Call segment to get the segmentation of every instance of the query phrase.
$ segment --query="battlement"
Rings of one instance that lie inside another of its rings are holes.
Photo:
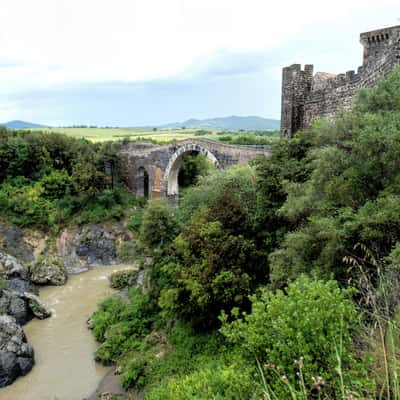
[[[320,117],[333,118],[339,109],[350,109],[352,104],[356,89],[362,87],[370,87],[389,73],[393,66],[400,63],[400,26],[393,26],[360,34],[360,43],[364,46],[363,61],[362,66],[358,67],[357,72],[350,70],[345,73],[335,75],[330,73],[318,72],[313,76],[313,65],[309,64],[302,69],[300,64],[296,64],[283,68],[282,79],[281,135],[291,137],[298,130],[310,127],[313,121]]]

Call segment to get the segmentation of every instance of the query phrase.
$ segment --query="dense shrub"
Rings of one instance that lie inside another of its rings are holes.
[[[125,208],[132,204],[132,197],[128,198],[119,183],[119,167],[117,157],[118,143],[94,144],[82,139],[78,140],[62,135],[39,132],[19,131],[8,131],[2,128],[0,134],[0,218],[20,226],[30,226],[42,229],[54,228],[74,218],[79,223],[98,222],[122,217]],[[111,165],[111,176],[106,175],[105,164]]]
[[[175,237],[179,229],[178,222],[176,217],[177,211],[176,209],[167,205],[165,201],[166,200],[158,199],[149,202],[143,213],[141,230],[140,231],[140,239],[143,245],[149,249],[165,248]]]
[[[353,335],[358,331],[361,316],[350,296],[354,292],[350,289],[340,289],[335,281],[322,281],[301,277],[296,281],[288,285],[287,294],[279,290],[275,293],[264,290],[259,296],[252,296],[252,310],[250,314],[244,314],[244,318],[228,323],[227,316],[223,316],[224,325],[220,330],[229,340],[243,348],[243,354],[273,366],[274,370],[268,378],[272,385],[276,378],[275,371],[279,369],[279,374],[286,375],[293,385],[301,385],[296,374],[299,370],[298,360],[302,359],[303,371],[307,385],[312,385],[311,377],[322,376],[328,387],[333,388],[333,392],[340,390],[342,377],[346,386],[358,383],[357,379],[366,384],[366,380],[362,380],[364,371],[360,364],[356,362],[352,353]],[[338,365],[342,370],[337,371]]]
[[[225,360],[216,358],[205,360],[197,365],[194,371],[189,374],[166,380],[157,387],[149,390],[145,397],[146,400],[184,400],[193,399],[204,400],[208,399],[219,400],[243,400],[252,398],[257,392],[257,387],[254,383],[254,369],[243,361],[235,363],[234,360],[228,362]]]
[[[131,288],[127,298],[112,297],[106,300],[100,305],[98,310],[91,317],[94,336],[102,343],[96,352],[95,359],[107,364],[116,361],[120,355],[128,351],[137,344],[139,339],[145,336],[150,330],[154,315],[154,310],[152,309],[147,295],[143,294],[139,289]]]

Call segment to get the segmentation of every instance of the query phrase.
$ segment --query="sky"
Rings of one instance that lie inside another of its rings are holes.
[[[233,115],[254,115],[280,119],[281,68],[293,63],[314,64],[314,71],[339,73],[355,69],[362,63],[362,48],[359,41],[359,33],[388,26],[400,25],[400,8],[398,0],[337,0],[329,3],[323,0],[278,0],[28,0],[1,0],[0,15],[0,122],[17,119],[57,126],[78,124],[118,126],[156,125],[193,118],[205,118]]]

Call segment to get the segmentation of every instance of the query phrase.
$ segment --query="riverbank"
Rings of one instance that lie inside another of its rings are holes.
[[[122,387],[119,380],[118,375],[115,374],[115,370],[113,369],[108,371],[99,384],[97,388],[90,397],[83,400],[96,400],[101,399],[108,400],[112,396],[116,396],[122,400],[143,400],[143,393],[134,392],[127,393]]]
[[[96,267],[87,272],[77,275],[72,275],[65,286],[55,287],[42,287],[40,297],[49,307],[53,313],[52,317],[46,320],[31,320],[24,328],[27,338],[35,350],[36,364],[32,371],[27,375],[18,379],[10,386],[0,389],[0,400],[16,399],[21,400],[55,400],[81,400],[90,395],[99,384],[110,369],[95,363],[93,355],[98,346],[87,326],[86,322],[100,301],[113,292],[109,285],[108,276],[116,271],[126,269],[126,264],[109,267]]]

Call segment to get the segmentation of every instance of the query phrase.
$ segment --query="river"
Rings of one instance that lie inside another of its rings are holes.
[[[112,272],[127,268],[123,265],[108,267],[97,267],[85,273],[70,276],[66,286],[53,286],[45,287],[40,290],[40,298],[52,309],[53,316],[45,320],[34,319],[23,327],[29,342],[34,347],[36,363],[31,372],[25,376],[18,379],[10,386],[0,389],[0,400],[82,400],[93,392],[108,369],[94,362],[93,355],[98,345],[87,327],[86,322],[100,301],[113,291],[109,287],[108,277]]]

